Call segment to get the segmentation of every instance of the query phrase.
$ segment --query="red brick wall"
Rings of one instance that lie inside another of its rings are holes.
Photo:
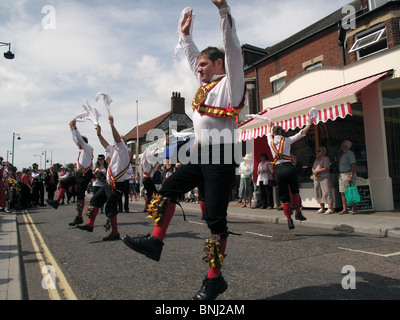
[[[270,77],[285,71],[287,72],[286,83],[290,82],[294,78],[306,71],[303,67],[303,63],[320,56],[323,55],[322,66],[342,66],[343,62],[341,49],[338,45],[338,35],[336,26],[335,26],[315,36],[300,43],[295,46],[280,53],[268,59],[263,63],[258,65],[258,75],[259,95],[260,99],[259,104],[262,105],[261,101],[263,97],[273,93],[272,83],[270,81]],[[246,71],[246,78],[255,77],[254,69]]]

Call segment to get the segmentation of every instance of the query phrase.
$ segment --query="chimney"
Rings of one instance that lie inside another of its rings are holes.
[[[173,92],[172,94],[171,101],[171,110],[173,113],[184,114],[185,114],[185,100],[182,96],[181,98],[181,94],[177,92]]]

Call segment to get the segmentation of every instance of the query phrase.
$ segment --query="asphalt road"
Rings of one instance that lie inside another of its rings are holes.
[[[60,206],[57,211],[49,207],[35,208],[18,215],[25,284],[25,300],[72,300],[188,300],[200,287],[209,267],[202,262],[203,253],[202,246],[209,233],[198,211],[184,210],[188,221],[184,221],[179,206],[169,228],[160,262],[155,262],[130,250],[121,241],[103,242],[102,238],[107,235],[103,227],[106,217],[102,213],[98,215],[93,234],[67,225],[75,216],[75,204]],[[223,274],[230,287],[218,300],[331,300],[400,299],[400,239],[371,236],[363,234],[299,227],[290,232],[285,225],[235,219],[229,222],[229,230],[242,235],[231,235],[228,240],[226,263]],[[122,213],[118,215],[119,233],[129,235],[146,234],[152,231],[153,223],[143,212],[143,203],[130,202],[130,213]],[[52,278],[56,289],[52,290]]]

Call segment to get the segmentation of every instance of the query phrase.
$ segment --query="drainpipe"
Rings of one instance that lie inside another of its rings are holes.
[[[346,55],[345,46],[346,32],[342,25],[340,21],[338,23],[338,45],[341,47],[342,53],[343,66],[346,66],[347,62],[346,61]]]

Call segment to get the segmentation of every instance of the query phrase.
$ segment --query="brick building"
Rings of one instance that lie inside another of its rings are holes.
[[[327,148],[331,164],[332,188],[335,193],[335,207],[341,207],[341,202],[337,193],[338,159],[340,155],[339,147],[341,140],[346,138],[352,141],[357,160],[359,183],[369,185],[372,208],[378,210],[390,210],[400,207],[400,143],[396,141],[396,134],[399,130],[400,108],[400,1],[368,0],[353,1],[305,29],[273,46],[266,48],[258,48],[247,44],[243,46],[245,64],[244,68],[248,92],[247,105],[249,113],[258,113],[272,119],[275,125],[282,125],[292,134],[303,128],[310,107],[318,108],[319,114],[313,132],[293,146],[292,150],[300,165],[299,175],[303,205],[311,207],[318,206],[314,198],[313,183],[310,177],[316,149],[321,145]],[[254,168],[258,165],[260,153],[269,149],[266,142],[265,122],[258,120],[248,120],[240,126],[239,140],[246,141],[252,144],[255,157]]]

